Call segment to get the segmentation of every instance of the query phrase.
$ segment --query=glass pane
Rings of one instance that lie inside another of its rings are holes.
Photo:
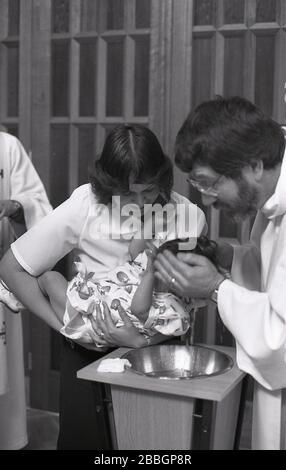
[[[80,111],[80,116],[90,116],[95,115],[95,107],[96,85],[96,43],[85,43],[80,45],[80,101],[79,105]]]
[[[276,21],[276,12],[277,4],[276,0],[257,0],[256,13],[256,22],[272,22]]]
[[[274,63],[275,53],[275,36],[260,36],[256,38],[256,56],[255,79],[255,103],[263,109],[268,115],[272,115],[273,107],[274,81],[275,61]]]
[[[194,25],[214,25],[215,21],[216,5],[216,0],[194,0]]]
[[[150,50],[150,41],[149,37],[144,37],[146,38],[137,39],[135,45],[135,85],[134,108],[134,116],[148,116],[149,108],[149,72]]]
[[[150,26],[150,19],[151,9],[150,0],[136,0],[136,10],[135,27],[138,28],[149,28]]]
[[[113,40],[112,42],[108,42],[107,47],[107,73],[106,96],[106,116],[121,116],[123,108],[123,40]]]
[[[69,130],[68,126],[51,126],[51,148],[50,171],[50,200],[53,207],[57,207],[61,203],[66,200],[69,194]]]
[[[224,23],[228,24],[232,24],[243,23],[244,21],[244,10],[245,4],[244,0],[224,0]]]
[[[194,107],[205,100],[209,100],[211,97],[212,69],[213,53],[212,54],[212,44],[213,38],[194,38],[193,43],[193,56],[192,79],[192,103]]]
[[[8,117],[18,116],[19,110],[19,95],[18,97],[19,91],[19,46],[11,46],[7,48],[7,113]]]
[[[96,157],[95,134],[95,126],[86,126],[84,127],[80,127],[78,131],[78,153],[79,157],[78,172],[78,184],[81,185],[87,183],[88,181],[89,170]]]
[[[244,54],[245,46],[244,44],[245,40],[243,36],[236,37],[225,37],[225,51],[224,74],[224,96],[243,95],[244,71]]]
[[[69,54],[69,43],[63,42],[54,42],[52,46],[52,71],[51,75],[52,79],[52,116],[67,116],[69,113],[69,105],[68,101],[69,93],[69,61],[70,63]]]
[[[19,29],[20,13],[20,5],[19,0],[9,0],[8,7],[8,35],[12,35],[11,36],[20,34],[19,33]]]
[[[55,33],[62,33],[69,32],[69,26],[70,4],[70,0],[52,0],[52,32]]]
[[[237,224],[233,221],[228,218],[223,212],[224,211],[220,211],[219,218],[219,237],[236,238],[237,238]]]
[[[82,0],[81,3],[81,31],[96,31],[97,29],[97,4],[98,6],[97,0]]]
[[[124,23],[124,1],[122,0],[104,0],[107,1],[107,29],[110,30],[119,29],[123,29]]]

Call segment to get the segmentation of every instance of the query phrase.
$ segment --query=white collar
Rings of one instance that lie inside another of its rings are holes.
[[[285,149],[284,155],[282,163],[280,175],[276,186],[275,191],[272,196],[268,199],[260,211],[269,219],[273,219],[285,213],[286,211],[286,147]]]

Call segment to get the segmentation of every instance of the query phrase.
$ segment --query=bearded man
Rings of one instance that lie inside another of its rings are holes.
[[[195,254],[180,254],[176,257],[168,252],[159,255],[155,264],[158,278],[171,284],[178,295],[216,300],[220,317],[235,338],[238,367],[248,373],[255,379],[253,410],[252,449],[286,449],[286,241],[286,167],[285,136],[282,128],[248,100],[238,97],[228,99],[218,98],[201,104],[189,115],[180,130],[176,140],[176,163],[182,171],[187,172],[189,183],[201,192],[203,204],[225,211],[232,219],[239,220],[256,214],[249,245],[235,247],[225,244],[220,244],[219,253],[222,264],[231,270],[231,279],[225,279],[208,259]]]

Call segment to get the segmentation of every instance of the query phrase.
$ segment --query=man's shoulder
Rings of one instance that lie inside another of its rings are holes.
[[[18,158],[21,154],[20,150],[20,144],[18,139],[14,136],[4,131],[0,131],[0,162],[1,168],[3,165],[6,170],[6,174],[10,174],[11,168],[15,163]]]
[[[6,132],[2,131],[0,131],[0,144],[1,146],[5,144],[6,145],[9,147],[11,147],[17,145],[19,141],[18,138]]]

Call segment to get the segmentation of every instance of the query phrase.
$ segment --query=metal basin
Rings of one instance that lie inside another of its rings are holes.
[[[210,348],[199,346],[175,345],[170,345],[164,344],[132,350],[121,357],[128,359],[131,364],[131,370],[136,373],[155,378],[177,380],[211,376],[221,374],[232,368],[233,364],[233,360],[228,355]]]

